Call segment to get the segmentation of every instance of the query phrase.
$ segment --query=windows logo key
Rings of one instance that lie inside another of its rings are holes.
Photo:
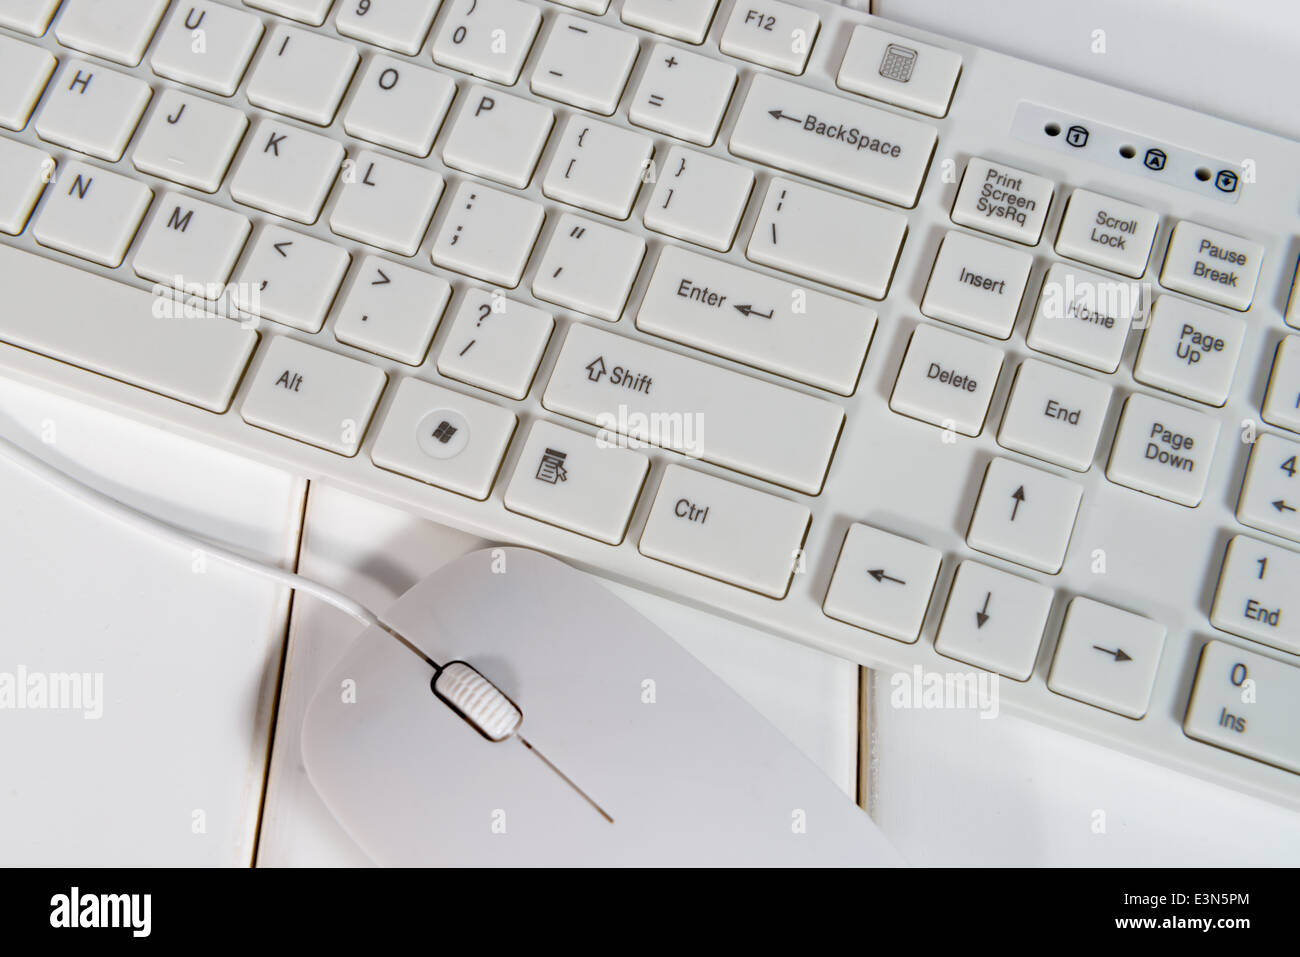
[[[438,440],[440,443],[445,444],[457,433],[458,429],[448,421],[443,419],[432,432],[432,437]]]

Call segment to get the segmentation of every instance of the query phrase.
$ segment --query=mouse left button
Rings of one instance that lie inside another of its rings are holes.
[[[459,714],[481,734],[493,742],[500,742],[513,735],[522,721],[522,713],[518,706],[495,685],[470,665],[460,661],[453,661],[442,667],[432,681],[432,689],[435,695]]]

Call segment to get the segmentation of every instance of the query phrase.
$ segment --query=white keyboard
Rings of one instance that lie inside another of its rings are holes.
[[[0,366],[7,375],[57,389],[501,541],[517,542],[886,671],[999,675],[1000,707],[1247,792],[1300,808],[1300,293],[1295,294],[1300,146],[1289,141],[814,0],[441,0],[0,0]]]

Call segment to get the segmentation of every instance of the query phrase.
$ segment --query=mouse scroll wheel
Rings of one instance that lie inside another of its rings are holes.
[[[522,721],[522,712],[515,703],[490,681],[471,666],[461,661],[453,661],[442,667],[433,680],[432,689],[437,696],[456,711],[483,736],[494,742],[500,742],[514,734]]]

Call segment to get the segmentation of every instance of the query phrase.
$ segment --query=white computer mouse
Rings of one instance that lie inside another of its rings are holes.
[[[388,865],[890,865],[902,862],[867,815],[774,727],[673,640],[591,577],[541,553],[516,547],[471,552],[412,587],[381,617],[386,627],[369,627],[324,682],[309,706],[303,726],[302,753],[311,781],[342,826],[375,862]]]

